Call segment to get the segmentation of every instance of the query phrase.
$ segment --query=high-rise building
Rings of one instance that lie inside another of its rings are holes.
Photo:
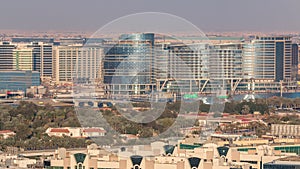
[[[198,92],[205,82],[209,80],[209,61],[210,53],[209,44],[194,44],[190,45],[182,44],[176,44],[172,45],[172,43],[168,48],[169,52],[168,61],[169,59],[168,69],[168,73],[170,81],[168,82],[167,86],[171,91],[176,92],[184,93],[185,92]],[[161,65],[155,65],[159,67]],[[173,78],[175,80],[172,82]]]
[[[18,46],[16,50],[15,48],[13,51],[13,70],[34,70],[33,60],[33,50],[30,48],[29,48],[22,46]]]
[[[234,88],[235,84],[240,82],[243,77],[242,62],[242,47],[241,43],[237,44],[214,44],[201,43],[199,44],[194,44],[190,45],[182,44],[170,45],[168,48],[169,52],[168,63],[168,79],[167,88],[172,89],[176,88],[181,90],[180,93],[193,92],[200,92],[215,89],[225,88],[232,89]],[[160,67],[161,64],[158,64],[157,67]],[[174,78],[174,82],[172,82],[172,78]]]
[[[51,78],[53,74],[52,65],[52,56],[53,58],[52,50],[53,46],[50,42],[49,44],[41,42],[32,42],[31,44],[27,45],[28,48],[32,48],[33,52],[33,70],[38,71],[40,72],[41,76],[42,79],[47,78]]]
[[[58,83],[74,82],[75,80],[79,83],[85,83],[92,82],[98,78],[101,78],[101,62],[103,55],[103,49],[98,46],[87,46],[83,47],[82,45],[73,45],[69,46],[55,46],[53,52],[54,55],[53,60],[53,74],[54,80]]]
[[[298,72],[297,75],[298,73],[298,80],[300,77],[300,45],[298,45],[298,53],[299,57],[298,68],[297,66],[298,70],[297,68]]]
[[[52,44],[46,44],[42,42],[33,42],[29,44],[25,43],[16,44],[17,48],[13,50],[13,65],[12,70],[31,70],[40,72],[41,76],[42,79],[47,78],[51,78],[52,76]]]
[[[249,79],[253,79],[256,81],[261,81],[270,82],[284,80],[291,80],[292,52],[291,37],[257,37],[250,42],[244,44],[243,63],[243,68],[245,73],[245,77]]]
[[[0,42],[0,70],[12,70],[13,68],[13,51],[16,47],[16,45],[14,45],[9,42]]]
[[[292,44],[292,66],[297,66],[299,62],[299,45],[297,44]]]
[[[129,95],[143,95],[151,91],[155,85],[154,76],[154,71],[153,64],[154,60],[153,56],[154,42],[154,34],[150,33],[145,34],[131,34],[121,35],[118,41],[105,43],[105,54],[103,62],[104,64],[103,72],[104,82],[109,88],[111,94],[116,95],[120,95],[124,96]]]
[[[238,79],[243,78],[243,73],[242,66],[243,68],[242,61],[242,44],[222,44],[218,45],[212,45],[211,47],[210,68],[210,77],[212,78],[227,79],[231,80],[232,79]]]
[[[221,44],[211,45],[210,48],[209,69],[209,78],[211,81],[211,89],[217,89],[221,87],[225,90],[231,90],[231,91],[235,90],[244,77],[243,66],[242,44],[241,43],[237,43],[233,44],[229,43],[227,44]]]
[[[0,45],[0,70],[28,70],[39,71],[43,80],[46,77],[52,77],[52,44],[48,44],[41,42],[21,43],[13,44],[9,42],[2,42]]]
[[[54,80],[56,83],[65,82],[73,82],[73,76],[76,69],[76,61],[78,57],[80,48],[82,46],[55,46],[53,50],[53,72]]]
[[[161,41],[157,43],[154,42],[154,34],[129,34],[121,36],[119,40],[114,42],[110,41],[105,44],[104,71],[103,69],[104,82],[109,88],[112,94],[117,95],[146,95],[153,91],[160,91],[181,94],[187,93],[203,92],[208,89],[224,87],[231,90],[235,89],[244,76],[242,65],[243,64],[242,47],[242,43],[228,44],[223,44],[213,45],[206,42],[189,44],[178,43],[173,43]]]
[[[292,44],[292,77],[293,79],[297,79],[298,75],[298,71],[299,57],[299,45],[297,44]]]
[[[157,43],[156,42],[155,47],[154,54],[155,52],[154,62],[154,70],[155,74],[154,77],[158,83],[161,82],[162,82],[169,77],[168,75],[169,65],[168,48],[170,44],[171,43],[167,43],[161,42],[162,43]],[[161,84],[157,84],[158,87]]]

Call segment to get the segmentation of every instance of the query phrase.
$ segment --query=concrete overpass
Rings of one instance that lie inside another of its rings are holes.
[[[52,99],[54,103],[55,102],[61,102],[74,104],[75,107],[96,107],[94,108],[99,107],[111,107],[115,101],[111,100],[101,99]]]

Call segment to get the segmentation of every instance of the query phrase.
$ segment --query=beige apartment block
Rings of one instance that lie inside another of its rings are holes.
[[[272,124],[271,127],[271,135],[276,136],[280,136],[278,137],[284,136],[289,137],[287,136],[299,137],[300,135],[300,125],[295,125],[279,124]]]
[[[294,153],[286,153],[276,150],[272,147],[267,145],[263,146],[252,147],[245,151],[240,150],[241,147],[229,147],[219,146],[213,143],[209,143],[202,146],[191,150],[182,150],[178,147],[170,145],[166,145],[170,148],[156,155],[141,156],[134,153],[118,153],[114,154],[100,148],[95,144],[88,146],[87,150],[77,151],[69,151],[63,148],[57,150],[50,159],[51,169],[226,169],[237,168],[241,169],[260,168],[260,164],[268,163],[278,159],[297,155]],[[154,150],[148,145],[143,147],[139,147],[139,151],[135,152],[144,152]],[[151,144],[156,146],[160,144]]]

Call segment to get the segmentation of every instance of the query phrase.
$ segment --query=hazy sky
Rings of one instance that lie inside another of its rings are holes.
[[[37,30],[72,30],[95,31],[105,24],[124,15],[140,12],[163,12],[168,13],[182,17],[188,20],[206,32],[213,31],[296,31],[300,32],[300,0],[46,0],[7,0],[0,3],[0,29]]]

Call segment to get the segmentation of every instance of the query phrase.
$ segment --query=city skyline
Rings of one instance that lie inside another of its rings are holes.
[[[179,92],[176,88],[180,87],[182,92],[208,92],[218,86],[223,86],[223,90],[227,90],[231,93],[238,91],[252,90],[263,91],[271,89],[279,90],[282,79],[291,90],[299,78],[298,71],[299,47],[297,43],[293,42],[289,36],[253,36],[246,39],[235,37],[211,37],[209,43],[198,37],[176,37],[176,39],[165,37],[152,33],[140,33],[138,34],[122,34],[119,39],[109,39],[97,38],[89,40],[76,38],[62,38],[56,42],[53,38],[24,37],[12,38],[12,42],[1,42],[0,47],[0,59],[5,65],[0,70],[7,70],[40,71],[42,81],[49,79],[57,84],[70,83],[100,83],[106,86],[106,94],[118,95],[126,91],[134,95],[141,96],[147,95],[151,91],[166,91],[170,93]],[[178,86],[172,81],[177,80]],[[293,56],[292,52],[292,42],[293,44]]]
[[[300,0],[228,0],[224,1],[216,0],[189,1],[175,0],[164,1],[156,0],[91,0],[53,1],[29,0],[23,1],[12,0],[3,2],[0,6],[0,168],[87,169],[300,169],[300,41]]]

